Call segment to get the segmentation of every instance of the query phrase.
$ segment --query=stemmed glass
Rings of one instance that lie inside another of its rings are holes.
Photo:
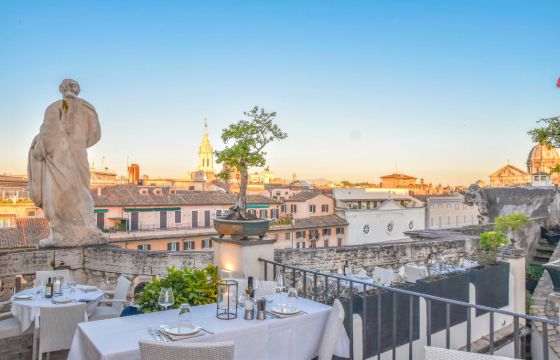
[[[36,298],[38,299],[42,299],[43,295],[44,288],[44,284],[43,280],[39,280],[37,281],[36,282]]]
[[[166,312],[168,307],[174,304],[174,297],[173,292],[171,288],[161,288],[159,296],[158,303],[160,306],[164,307]],[[165,315],[165,321],[167,324],[167,312]]]

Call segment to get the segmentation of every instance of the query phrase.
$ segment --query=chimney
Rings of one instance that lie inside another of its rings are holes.
[[[130,164],[128,168],[128,182],[129,184],[138,185],[140,181],[139,171],[139,165],[137,164]]]

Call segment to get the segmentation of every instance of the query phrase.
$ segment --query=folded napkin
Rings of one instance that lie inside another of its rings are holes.
[[[298,312],[293,314],[283,314],[271,311],[267,311],[268,314],[274,317],[279,318],[287,318],[301,315],[306,314],[305,312],[301,311]]]
[[[166,337],[173,341],[185,340],[186,339],[202,336],[204,335],[204,332],[201,330],[193,334],[187,335],[176,335],[167,333],[163,328],[160,332],[161,335]]]
[[[14,300],[31,300],[32,298],[32,296],[28,294],[23,294],[19,295],[15,295],[14,297]]]
[[[77,287],[81,290],[85,292],[93,292],[98,290],[98,288],[94,286],[86,285],[78,285]]]

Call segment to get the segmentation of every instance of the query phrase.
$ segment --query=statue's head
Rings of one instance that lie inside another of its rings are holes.
[[[59,91],[62,93],[63,97],[77,97],[80,92],[80,87],[77,81],[76,81],[72,79],[64,79],[59,86]]]

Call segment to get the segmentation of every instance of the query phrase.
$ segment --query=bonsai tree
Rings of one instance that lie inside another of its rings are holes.
[[[524,228],[529,221],[529,219],[526,215],[519,213],[515,213],[507,215],[496,218],[495,223],[495,230],[501,232],[505,234],[510,233],[508,232],[514,233]],[[512,247],[515,248],[515,240],[511,238]]]
[[[228,219],[244,220],[249,220],[246,210],[247,206],[246,194],[248,182],[248,169],[251,167],[263,167],[266,163],[266,152],[263,151],[266,145],[276,140],[285,139],[288,135],[277,126],[274,122],[276,116],[276,112],[267,113],[261,108],[255,106],[249,111],[243,113],[248,120],[240,120],[236,123],[230,125],[222,131],[221,137],[226,146],[223,150],[215,152],[218,163],[224,164],[224,170],[218,175],[223,179],[230,179],[232,170],[236,170],[240,177],[240,187],[236,203],[230,210],[228,215]]]

